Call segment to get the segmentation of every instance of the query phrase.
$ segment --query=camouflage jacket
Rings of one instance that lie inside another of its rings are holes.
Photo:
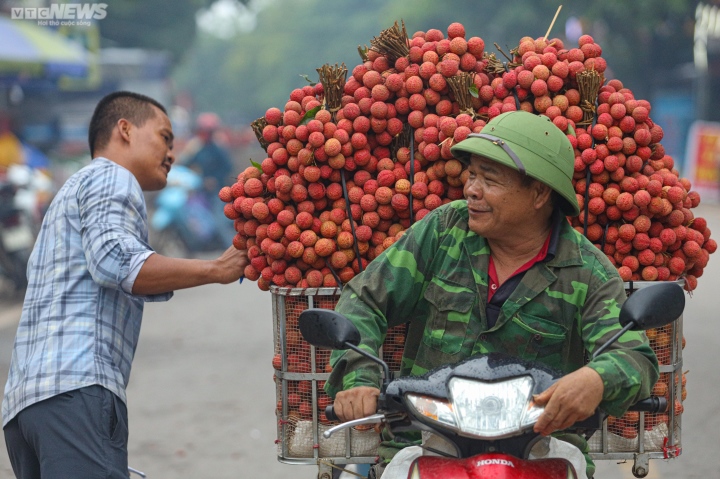
[[[533,265],[504,304],[495,325],[488,329],[485,310],[487,298],[489,247],[485,239],[469,229],[466,201],[460,200],[440,207],[414,225],[395,243],[345,286],[335,309],[352,320],[360,330],[362,338],[360,347],[376,355],[389,327],[409,323],[401,375],[419,375],[440,365],[454,363],[478,353],[501,351],[529,360],[536,360],[567,373],[582,367],[595,350],[621,328],[617,320],[620,307],[626,297],[624,286],[616,270],[603,253],[570,226],[567,221],[562,221],[555,257]],[[627,332],[610,348],[587,364],[599,373],[605,383],[601,408],[611,415],[621,416],[632,403],[649,396],[659,374],[657,360],[643,332]],[[382,379],[377,365],[354,352],[335,351],[330,359],[334,369],[326,385],[327,392],[334,397],[338,391],[358,386],[379,386]]]

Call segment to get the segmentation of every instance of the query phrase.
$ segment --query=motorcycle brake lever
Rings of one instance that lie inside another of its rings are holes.
[[[385,414],[375,414],[363,418],[357,419],[342,423],[331,428],[323,432],[323,437],[328,438],[333,434],[339,430],[359,425],[380,423],[384,422]]]

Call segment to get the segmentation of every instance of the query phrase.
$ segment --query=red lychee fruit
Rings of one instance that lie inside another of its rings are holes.
[[[323,274],[318,270],[309,270],[306,274],[306,279],[308,283],[309,287],[315,287],[313,288],[321,287],[323,283]]]
[[[226,203],[227,203],[231,202],[234,198],[232,194],[232,189],[228,186],[224,186],[219,190],[218,195],[219,199]]]
[[[298,226],[301,230],[306,230],[311,228],[313,224],[313,215],[307,212],[299,212],[296,216],[295,221]]]
[[[232,203],[229,203],[224,206],[224,214],[228,219],[232,219],[232,220],[236,219],[240,217],[240,213],[235,209]]]
[[[677,238],[675,233],[672,229],[668,228],[664,228],[659,234],[659,238],[663,245],[669,246],[674,244],[676,242]]]
[[[642,251],[649,248],[650,244],[650,240],[649,236],[645,233],[636,233],[636,234],[632,241],[633,247],[635,249],[638,251]]]
[[[287,253],[293,258],[301,258],[304,251],[304,245],[299,241],[291,241],[286,248]]]
[[[333,254],[336,250],[336,243],[332,239],[326,238],[321,238],[317,240],[314,246],[316,252],[318,256],[323,257],[327,257]]]
[[[246,196],[251,197],[257,197],[261,195],[264,189],[263,183],[260,179],[256,178],[248,178],[244,184],[244,189]]]
[[[650,281],[654,281],[658,279],[658,269],[652,265],[648,265],[643,268],[641,272],[641,276],[643,280]]]
[[[652,265],[655,260],[655,253],[648,249],[643,250],[638,252],[637,257],[640,264],[644,266]]]
[[[634,205],[634,198],[632,194],[627,192],[623,192],[618,195],[616,199],[615,205],[619,210],[623,211],[627,211],[631,209]]]
[[[697,242],[693,240],[689,240],[684,243],[682,247],[682,250],[689,259],[695,259],[701,255],[701,246]]]
[[[672,274],[679,275],[683,273],[686,265],[684,260],[679,257],[672,257],[668,262],[668,268]]]
[[[618,272],[622,280],[626,282],[630,281],[632,276],[632,272],[630,268],[626,266],[622,266],[618,268]]]
[[[636,232],[635,227],[631,224],[623,224],[618,228],[619,238],[626,242],[630,242],[635,236]]]
[[[648,206],[651,200],[651,195],[645,190],[637,190],[634,195],[634,201],[635,205],[641,208]]]

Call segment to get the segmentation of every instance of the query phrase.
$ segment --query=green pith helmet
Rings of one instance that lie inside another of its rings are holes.
[[[538,180],[552,188],[565,200],[559,205],[564,213],[569,216],[577,216],[580,212],[572,182],[574,170],[574,153],[572,145],[565,135],[548,117],[537,115],[524,111],[511,111],[499,115],[490,120],[480,133],[470,135],[466,139],[450,148],[453,156],[467,165],[472,154],[498,162]]]

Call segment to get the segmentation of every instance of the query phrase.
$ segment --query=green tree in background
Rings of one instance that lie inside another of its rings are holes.
[[[100,30],[104,47],[114,46],[128,48],[143,48],[169,51],[176,62],[181,60],[196,39],[196,14],[200,9],[209,7],[215,0],[124,0],[120,1],[108,2],[107,17],[100,22]],[[246,4],[249,0],[234,0]]]
[[[603,56],[609,64],[608,77],[621,79],[640,98],[650,98],[654,89],[671,80],[680,65],[692,61],[692,30],[697,0],[637,0],[630,2],[619,0],[562,2],[549,0],[515,0],[511,2],[494,2],[482,0],[416,0],[412,2],[397,0],[276,0],[258,14],[255,30],[223,40],[201,33],[175,74],[178,86],[191,92],[199,108],[216,110],[231,121],[248,124],[272,106],[282,107],[287,100],[290,91],[307,83],[300,74],[317,81],[316,69],[325,64],[345,63],[350,71],[361,61],[357,51],[358,45],[369,45],[371,39],[396,21],[404,20],[409,35],[416,31],[437,28],[445,31],[450,23],[459,21],[466,27],[467,37],[479,36],[485,40],[487,51],[499,54],[492,43],[497,43],[505,52],[516,46],[522,36],[540,37],[545,34],[559,5],[563,7],[549,36],[565,39],[565,22],[575,16],[583,26],[583,32],[591,34],[603,48]]]

